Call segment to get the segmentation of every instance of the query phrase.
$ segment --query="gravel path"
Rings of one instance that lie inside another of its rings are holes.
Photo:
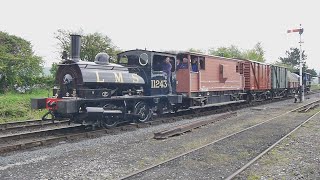
[[[145,168],[145,167],[170,158],[174,156],[220,138],[226,135],[265,120],[266,119],[281,114],[289,109],[300,106],[302,104],[293,104],[292,100],[288,100],[261,106],[258,108],[247,108],[238,111],[238,116],[223,120],[215,123],[195,130],[190,133],[160,141],[152,139],[153,133],[175,126],[191,122],[215,117],[215,115],[187,120],[140,129],[115,135],[107,135],[103,137],[71,143],[61,143],[52,147],[34,149],[29,151],[11,153],[0,157],[0,179],[111,179],[118,178],[137,170]],[[305,101],[312,101],[315,99],[309,99]],[[319,98],[319,95],[312,96]]]
[[[303,179],[320,179],[320,116],[319,114],[311,120],[278,145],[266,155],[259,160],[238,176],[234,179],[263,179],[261,180],[270,179],[290,179],[294,180]]]

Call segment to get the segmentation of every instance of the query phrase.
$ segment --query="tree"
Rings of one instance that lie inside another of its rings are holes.
[[[200,49],[191,48],[186,51],[197,53],[204,54],[205,54],[205,51]]]
[[[59,41],[58,45],[60,54],[64,51],[68,52],[68,54],[72,54],[70,52],[71,47],[70,46],[70,34],[83,34],[85,35],[82,35],[81,43],[82,42],[80,53],[80,58],[83,60],[90,61],[94,61],[95,56],[99,53],[101,52],[105,52],[113,58],[116,59],[116,54],[120,52],[120,50],[113,44],[111,40],[108,36],[101,33],[96,32],[92,34],[84,34],[83,30],[79,30],[79,32],[73,32],[65,30],[59,29],[55,34],[55,38]]]
[[[258,42],[254,47],[253,49],[250,49],[242,51],[236,46],[234,45],[232,45],[228,47],[219,47],[216,51],[213,47],[208,50],[210,55],[222,56],[223,57],[232,58],[247,59],[255,61],[264,62],[265,62],[264,54],[265,52],[262,47],[261,42]]]
[[[215,48],[210,48],[208,51],[209,54],[212,55],[224,57],[229,58],[243,58],[242,55],[242,54],[238,47],[234,45],[232,45],[228,47],[221,47],[217,48],[217,50],[213,49]]]
[[[300,59],[300,50],[297,48],[289,48],[291,49],[285,52],[286,56],[284,57],[279,57],[280,63],[285,64],[283,65],[289,66],[289,69],[294,72],[299,72],[300,64],[299,65]],[[306,56],[305,51],[302,51],[302,65],[303,65],[302,69],[304,72],[309,69],[308,68],[305,62],[306,58],[307,60],[307,54]],[[310,72],[312,71],[310,70],[309,70]]]
[[[293,72],[299,72],[300,66],[299,61],[300,63],[300,50],[297,48],[289,48],[291,49],[285,52],[286,56],[284,57],[279,57],[280,62],[278,62],[285,65]],[[313,77],[317,76],[315,69],[309,69],[307,65],[306,64],[307,54],[306,56],[305,51],[302,51],[302,61],[303,65],[302,69],[304,73],[305,72],[310,73]]]
[[[262,47],[261,42],[259,42],[253,47],[255,48],[247,50],[242,53],[242,56],[246,59],[252,60],[260,62],[265,62],[264,54],[265,52]]]
[[[315,69],[307,69],[306,72],[311,74],[312,77],[317,77],[318,75]]]
[[[50,72],[53,77],[57,76],[56,75],[56,73],[58,69],[58,63],[52,63],[52,65],[50,69]]]
[[[279,57],[280,62],[284,64],[289,65],[293,68],[291,69],[299,69],[300,55],[300,50],[297,48],[290,48],[290,50],[286,51],[286,57]],[[307,69],[305,63],[306,58],[307,60],[307,54],[306,56],[305,51],[302,51],[302,63],[303,61],[304,70]]]
[[[31,43],[19,37],[5,33],[0,31],[0,75],[1,73],[0,82],[0,90],[5,91],[11,88],[15,85],[21,86],[23,85],[27,86],[29,85],[33,85],[38,76],[42,73],[42,65],[43,61],[41,57],[34,55]]]

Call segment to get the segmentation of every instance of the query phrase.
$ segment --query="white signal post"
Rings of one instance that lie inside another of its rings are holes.
[[[299,32],[300,38],[299,45],[300,43],[300,58],[299,65],[300,73],[299,71],[300,77],[300,85],[299,90],[300,88],[299,92],[300,92],[299,94],[300,102],[303,102],[304,100],[304,90],[302,75],[302,68],[303,64],[302,59],[302,44],[303,42],[301,40],[301,36],[304,30],[301,26],[301,25],[300,23],[300,27],[301,28],[297,29],[288,30],[287,33]]]

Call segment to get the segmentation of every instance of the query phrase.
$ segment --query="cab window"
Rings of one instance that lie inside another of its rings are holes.
[[[165,63],[165,59],[168,57],[170,58],[170,62],[172,66],[172,67],[171,71],[174,72],[175,70],[175,58],[173,57],[171,57],[163,55],[159,55],[155,54],[153,57],[152,70],[155,71],[162,71],[163,65]]]

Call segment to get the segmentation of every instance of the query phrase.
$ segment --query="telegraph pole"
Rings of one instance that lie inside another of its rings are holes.
[[[303,43],[301,39],[302,34],[304,30],[301,25],[300,23],[300,27],[301,28],[297,29],[288,30],[287,33],[298,32],[299,32],[300,40],[299,42],[300,46],[300,58],[299,65],[300,73],[299,71],[300,77],[300,81],[299,92],[299,96],[300,102],[303,102],[304,100],[304,88],[302,74],[303,76],[302,68],[303,64],[302,55],[302,43]]]

